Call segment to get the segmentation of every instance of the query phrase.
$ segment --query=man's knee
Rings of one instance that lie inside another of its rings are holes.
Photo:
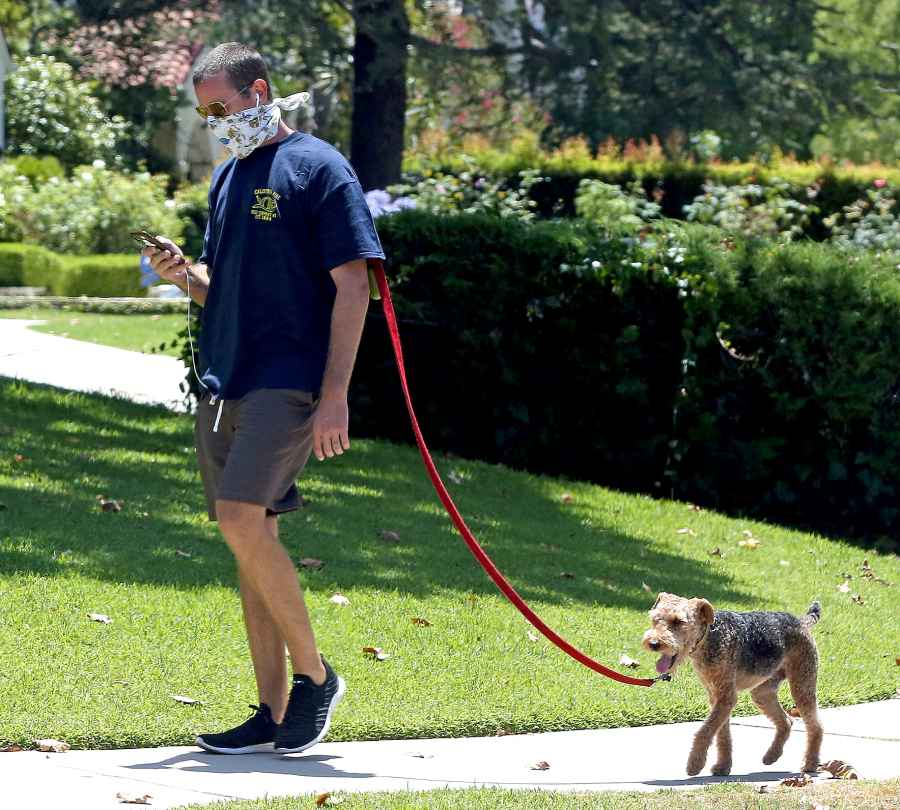
[[[227,500],[216,500],[216,515],[220,530],[231,548],[237,552],[246,542],[259,542],[263,534],[268,535],[266,523],[266,511],[264,507],[254,504],[239,501]]]

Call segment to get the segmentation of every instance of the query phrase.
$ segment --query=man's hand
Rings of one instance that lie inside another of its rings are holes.
[[[180,248],[173,242],[167,238],[159,236],[159,241],[168,246],[168,250],[162,250],[151,246],[145,247],[142,251],[142,255],[148,257],[154,271],[162,278],[184,289],[187,283],[186,279],[188,264]]]
[[[323,395],[316,408],[313,418],[313,452],[319,461],[339,455],[350,448],[349,435],[349,410],[346,397],[337,395]]]

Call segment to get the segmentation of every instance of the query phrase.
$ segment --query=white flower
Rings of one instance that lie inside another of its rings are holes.
[[[91,164],[94,169],[105,169],[106,165],[105,161],[101,159],[95,159]]]

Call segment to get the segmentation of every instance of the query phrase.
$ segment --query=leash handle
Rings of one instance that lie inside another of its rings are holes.
[[[423,438],[413,407],[408,387],[398,327],[389,289],[381,260],[369,259],[369,272],[375,276],[389,330],[404,397],[418,447],[429,476],[440,499],[471,552],[497,586],[527,620],[551,642],[570,656],[592,670],[621,683],[649,687],[658,679],[636,678],[612,670],[580,651],[560,636],[542,621],[519,595],[482,548],[467,526],[451,498],[439,475]]]

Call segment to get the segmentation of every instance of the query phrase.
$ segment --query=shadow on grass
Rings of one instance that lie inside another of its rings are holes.
[[[192,420],[163,410],[91,395],[69,393],[42,386],[4,381],[0,383],[0,505],[0,571],[63,576],[75,571],[101,580],[196,588],[212,585],[237,586],[232,557],[213,526],[206,523],[205,506],[193,451]],[[320,465],[313,457],[300,484],[309,505],[280,520],[282,539],[294,558],[317,557],[326,563],[321,570],[301,574],[307,587],[338,590],[357,587],[398,592],[418,597],[449,591],[494,595],[496,588],[473,559],[435,496],[415,449],[357,440],[347,455]],[[589,525],[579,504],[565,506],[546,493],[546,480],[504,469],[479,466],[451,491],[474,534],[524,598],[559,604],[576,602],[633,609],[648,609],[654,596],[643,589],[642,582],[663,583],[668,591],[703,595],[714,601],[732,602],[750,598],[707,565],[660,550],[649,541],[622,532],[591,515]],[[123,512],[101,513],[96,495],[123,500]],[[456,465],[472,466],[437,456],[436,462],[444,475]],[[400,542],[384,541],[382,530],[397,532]]]

